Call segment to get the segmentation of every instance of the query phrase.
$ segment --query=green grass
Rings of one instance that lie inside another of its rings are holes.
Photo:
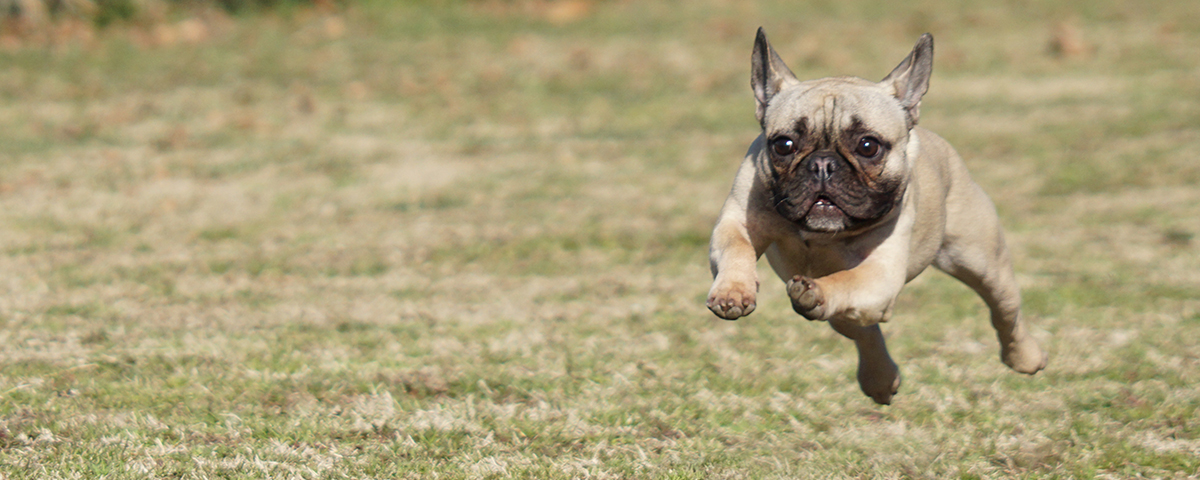
[[[1196,162],[1200,125],[1200,8],[1188,2],[1062,2],[1053,4],[952,2],[713,2],[583,2],[559,12],[537,2],[362,2],[332,13],[292,6],[281,13],[202,17],[210,32],[201,42],[147,43],[148,24],[114,22],[89,41],[0,47],[0,436],[0,478],[1190,478],[1200,471],[1200,242],[1200,168]],[[757,132],[747,78],[754,29],[761,25],[798,76],[884,76],[926,30],[937,37],[935,72],[921,122],[954,143],[1001,212],[1034,333],[1052,353],[1048,370],[1027,378],[1004,368],[981,300],[949,277],[930,271],[908,286],[884,331],[905,379],[893,406],[879,407],[857,390],[853,345],[826,327],[797,317],[765,264],[758,311],[733,324],[706,311],[708,235],[742,155]],[[1062,24],[1074,25],[1085,48],[1076,56],[1058,57],[1048,45]]]

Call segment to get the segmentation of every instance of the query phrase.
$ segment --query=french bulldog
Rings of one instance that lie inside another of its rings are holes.
[[[761,133],[752,143],[738,171],[711,237],[710,264],[714,278],[706,306],[719,317],[732,321],[755,311],[758,286],[756,260],[765,254],[772,269],[784,281],[795,312],[810,320],[827,321],[835,331],[855,342],[859,357],[857,378],[863,392],[879,404],[890,404],[900,385],[900,372],[887,351],[879,323],[888,321],[901,288],[931,265],[970,286],[987,304],[999,340],[1001,361],[1017,372],[1033,374],[1045,368],[1048,358],[1022,319],[1020,293],[994,204],[971,178],[961,158],[943,138],[918,126],[920,101],[928,89],[933,59],[933,37],[923,34],[910,54],[879,83],[853,77],[832,77],[801,82],[782,61],[759,28],[753,51],[751,81]]]

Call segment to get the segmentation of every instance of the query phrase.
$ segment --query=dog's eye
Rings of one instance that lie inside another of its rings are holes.
[[[794,141],[792,139],[785,137],[779,137],[771,140],[771,147],[774,153],[779,156],[784,157],[788,156],[796,152],[797,148]]]
[[[880,151],[880,141],[876,138],[871,136],[867,136],[860,139],[856,147],[855,152],[858,155],[865,158],[874,158]]]

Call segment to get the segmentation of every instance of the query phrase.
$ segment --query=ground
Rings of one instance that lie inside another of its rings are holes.
[[[160,25],[121,24],[55,41],[29,39],[0,43],[0,478],[1195,478],[1200,467],[1200,55],[1200,3],[1196,2],[830,2],[494,2],[367,2],[337,8],[164,19]],[[1047,370],[1029,378],[1003,367],[983,304],[968,288],[932,270],[908,285],[884,330],[905,380],[892,406],[878,406],[857,390],[854,347],[827,327],[796,316],[764,261],[758,310],[734,323],[706,311],[708,235],[742,155],[757,131],[748,73],[755,29],[761,25],[800,79],[839,74],[881,79],[927,30],[936,36],[935,69],[920,121],[955,145],[1002,215],[1032,330],[1052,355]]]

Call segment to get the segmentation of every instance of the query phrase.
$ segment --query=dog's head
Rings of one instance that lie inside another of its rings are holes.
[[[759,154],[762,170],[769,174],[776,211],[806,231],[825,233],[850,232],[871,226],[888,216],[900,202],[908,184],[913,152],[909,152],[910,134],[918,120],[920,100],[927,89],[932,67],[933,41],[929,33],[922,36],[911,53],[888,76],[878,83],[851,77],[836,77],[800,82],[771,47],[761,27],[756,38],[752,60],[752,85],[757,104],[756,114],[763,131],[763,151]]]

